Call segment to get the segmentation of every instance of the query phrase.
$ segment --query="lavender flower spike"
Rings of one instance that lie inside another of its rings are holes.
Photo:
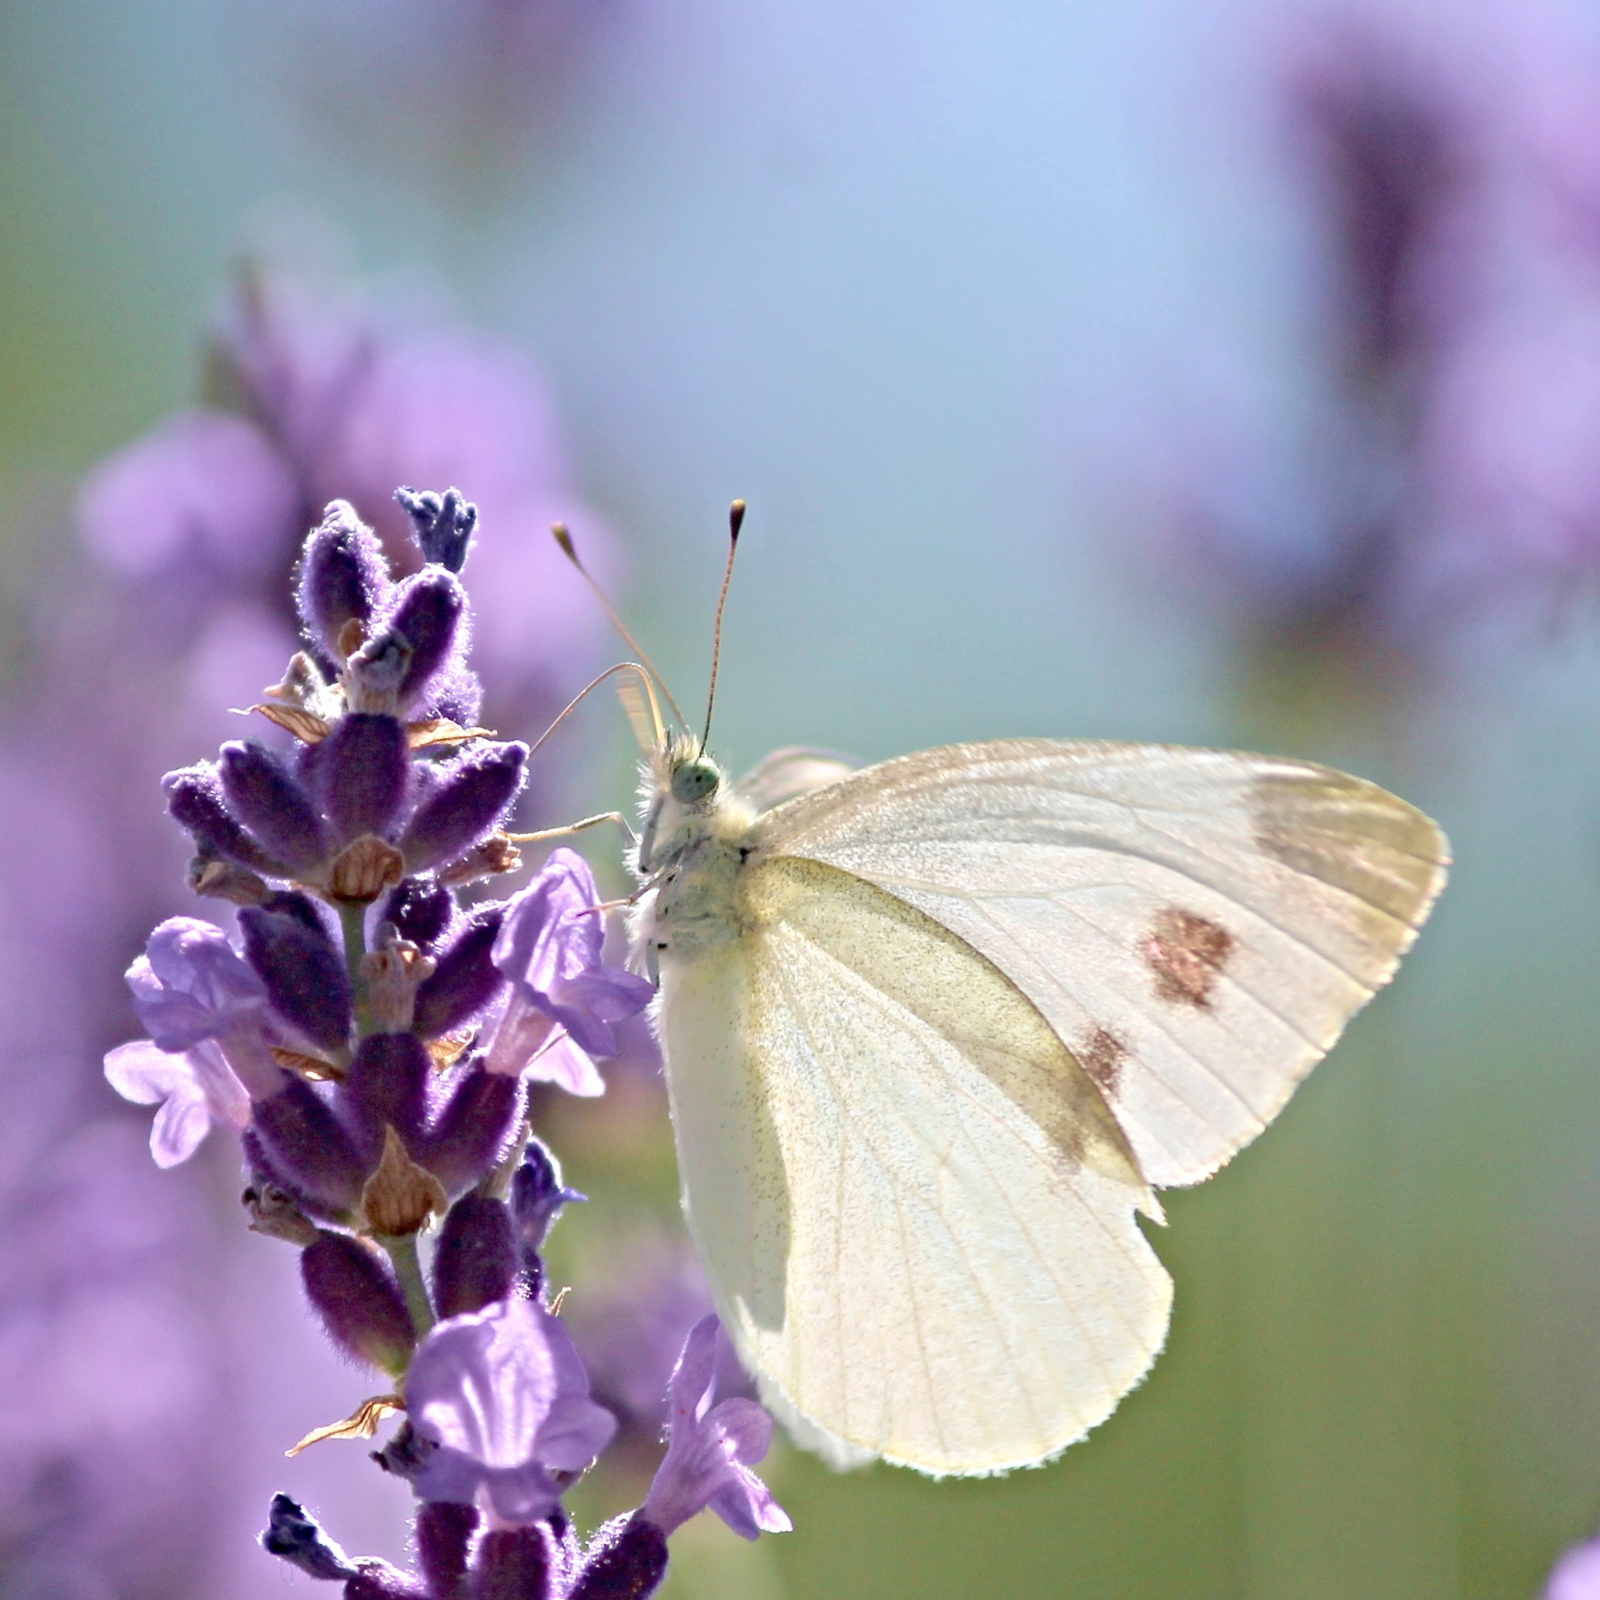
[[[530,1524],[548,1515],[557,1506],[562,1487],[552,1474],[582,1471],[604,1447],[616,1431],[616,1419],[589,1398],[588,1378],[565,1327],[554,1316],[528,1301],[512,1298],[438,1323],[417,1348],[404,1382],[407,1409],[413,1429],[441,1447],[430,1455],[413,1482],[423,1500],[472,1504],[482,1489],[494,1514],[504,1523]]]
[[[590,1055],[614,1056],[618,1045],[611,1025],[643,1010],[655,993],[649,981],[601,962],[605,923],[595,909],[600,897],[589,865],[571,849],[555,849],[536,879],[510,901],[491,958],[529,1006],[563,1028],[574,1045]]]
[[[756,1402],[734,1396],[712,1407],[720,1325],[715,1315],[706,1316],[690,1331],[670,1384],[671,1410],[668,1449],[639,1514],[667,1534],[708,1506],[739,1536],[754,1540],[760,1532],[790,1531],[792,1522],[750,1467],[765,1457],[772,1433],[772,1420]]]

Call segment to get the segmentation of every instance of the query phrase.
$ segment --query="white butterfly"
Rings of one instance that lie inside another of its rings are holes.
[[[1193,1184],[1216,1170],[1266,1126],[1358,1008],[1391,977],[1445,881],[1447,841],[1428,817],[1372,784],[1305,761],[1177,747],[1036,739],[944,746],[858,770],[816,752],[778,752],[733,786],[691,735],[666,733],[644,668],[638,674],[650,700],[629,706],[646,752],[632,932],[636,957],[661,985],[654,1019],[664,1051],[684,1206],[723,1321],[767,1402],[799,1438],[841,1464],[878,1457],[932,1474],[987,1474],[1044,1461],[1103,1421],[1149,1368],[1165,1337],[1173,1285],[1134,1218],[1162,1218],[1154,1188]]]

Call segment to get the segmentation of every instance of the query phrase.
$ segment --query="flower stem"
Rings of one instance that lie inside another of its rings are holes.
[[[365,915],[367,907],[362,903],[340,902],[338,907],[347,968],[351,985],[358,1037],[364,1038],[373,1031],[367,1000],[367,983],[361,969],[365,950]]]
[[[422,1274],[415,1233],[402,1235],[378,1235],[377,1241],[387,1253],[396,1272],[415,1331],[419,1341],[434,1326],[435,1317]]]

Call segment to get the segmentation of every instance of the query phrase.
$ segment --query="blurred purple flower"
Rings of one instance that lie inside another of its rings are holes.
[[[1180,571],[1210,577],[1213,597],[1234,603],[1248,627],[1300,649],[1318,643],[1395,664],[1424,662],[1544,619],[1600,568],[1600,230],[1600,56],[1553,7],[1482,4],[1445,31],[1426,7],[1359,9],[1321,23],[1282,78],[1303,191],[1322,252],[1320,368],[1312,377],[1302,438],[1213,441],[1188,469],[1173,549]]]
[[[423,1500],[473,1504],[481,1488],[494,1514],[507,1523],[530,1524],[554,1511],[563,1487],[556,1474],[581,1472],[607,1446],[616,1429],[615,1418],[589,1398],[589,1379],[560,1319],[530,1301],[512,1298],[479,1312],[449,1318],[435,1326],[418,1347],[406,1377],[405,1400],[413,1428],[440,1447],[429,1454],[413,1484]]]
[[[767,1455],[773,1426],[770,1416],[754,1401],[737,1396],[713,1405],[721,1325],[714,1314],[699,1321],[689,1334],[671,1379],[667,1451],[642,1508],[642,1514],[666,1534],[708,1507],[735,1533],[752,1541],[762,1532],[791,1531],[792,1522],[751,1468]]]
[[[1541,1600],[1600,1600],[1600,1537],[1572,1547],[1561,1556],[1552,1569],[1542,1592]]]

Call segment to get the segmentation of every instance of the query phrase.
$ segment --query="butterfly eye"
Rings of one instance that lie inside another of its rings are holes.
[[[706,762],[690,762],[676,769],[673,773],[671,781],[671,790],[674,800],[681,804],[690,805],[699,803],[717,787],[720,781],[720,775],[715,767]]]

